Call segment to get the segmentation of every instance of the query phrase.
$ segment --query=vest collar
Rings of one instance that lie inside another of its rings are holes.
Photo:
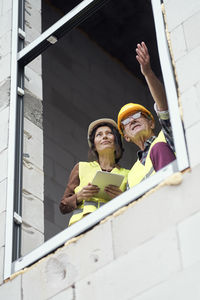
[[[156,136],[151,136],[150,138],[145,141],[144,146],[144,150],[140,150],[137,152],[137,156],[140,161],[142,157],[144,152],[146,153],[146,151],[147,153],[153,141],[155,140]]]

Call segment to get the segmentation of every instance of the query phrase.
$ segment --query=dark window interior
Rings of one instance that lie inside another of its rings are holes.
[[[45,236],[46,240],[67,227],[70,215],[63,216],[59,211],[59,203],[64,192],[70,172],[74,165],[81,160],[87,160],[87,128],[90,122],[98,118],[109,117],[116,120],[119,109],[125,104],[131,102],[138,102],[153,111],[153,102],[144,79],[140,72],[140,68],[135,56],[135,49],[138,42],[145,41],[149,49],[152,67],[158,77],[162,79],[157,47],[152,11],[150,1],[144,0],[110,0],[106,5],[61,39],[54,45],[45,51],[42,56],[43,84],[43,104],[44,154],[44,165],[45,179],[44,183],[45,223]],[[43,1],[42,16],[43,31],[50,26],[81,1],[67,0],[50,0]],[[124,143],[125,153],[120,165],[130,168],[136,159],[137,147]]]

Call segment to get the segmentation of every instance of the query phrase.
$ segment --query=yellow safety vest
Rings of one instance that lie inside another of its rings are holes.
[[[151,150],[154,145],[159,142],[165,142],[166,144],[166,140],[164,135],[162,131],[161,130],[158,136],[152,143],[150,147],[146,158],[145,165],[142,164],[138,159],[131,169],[128,175],[128,184],[130,188],[138,184],[142,181],[155,173],[152,162],[150,156]]]
[[[70,225],[78,221],[84,217],[84,215],[85,215],[94,211],[101,206],[110,200],[101,199],[95,197],[91,197],[93,198],[87,200],[83,200],[78,206],[76,210],[74,210],[73,214],[70,220],[69,225]],[[94,161],[92,162],[79,162],[79,174],[80,184],[75,189],[75,193],[78,193],[84,186],[88,185],[89,181],[91,183],[97,171],[101,170],[101,168],[98,162]],[[128,174],[129,170],[123,168],[119,168],[119,169],[115,167],[111,172],[111,173],[120,174],[124,176],[124,179],[120,187],[121,191],[125,191],[126,187]]]

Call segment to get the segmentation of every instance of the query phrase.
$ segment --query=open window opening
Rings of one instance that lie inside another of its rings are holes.
[[[44,143],[44,225],[46,240],[67,227],[71,214],[61,215],[58,207],[67,183],[68,178],[74,165],[80,161],[87,161],[88,146],[87,137],[87,129],[90,122],[100,118],[111,118],[117,121],[117,114],[123,105],[130,102],[138,102],[154,112],[152,99],[143,76],[140,71],[140,67],[135,57],[137,43],[145,41],[149,48],[152,66],[159,77],[162,78],[157,47],[151,4],[147,1],[122,1],[109,1],[108,3],[64,37],[53,46],[43,53],[42,61],[43,79]],[[130,169],[133,163],[137,158],[137,147],[124,141],[125,152],[120,162],[121,166]],[[55,9],[67,10],[65,3],[52,1],[53,6],[49,7],[49,3],[44,2],[43,23],[45,28],[49,23],[49,9],[56,19],[60,13]],[[159,123],[155,130],[159,131]]]
[[[103,6],[83,21],[78,27],[71,30],[59,40],[54,33],[51,37],[51,46],[45,52],[44,39],[41,38],[22,51],[19,60],[25,67],[24,124],[24,151],[22,207],[21,244],[20,254],[12,264],[12,271],[14,272],[28,265],[54,249],[72,237],[86,230],[108,215],[137,198],[175,171],[184,169],[188,163],[186,156],[177,158],[177,162],[168,166],[147,180],[141,183],[133,189],[126,192],[66,230],[70,215],[62,216],[59,210],[59,204],[67,183],[68,177],[73,166],[80,161],[87,161],[88,146],[87,141],[87,129],[90,122],[103,117],[117,119],[117,114],[123,105],[130,102],[137,102],[148,108],[154,115],[157,120],[153,107],[154,103],[135,57],[135,49],[138,42],[145,41],[149,50],[152,68],[160,80],[165,81],[165,85],[173,128],[175,133],[177,155],[181,154],[179,150],[182,144],[186,153],[180,116],[177,122],[178,105],[169,99],[174,98],[175,87],[171,68],[166,43],[160,47],[163,74],[160,66],[154,21],[157,27],[157,41],[165,39],[164,29],[159,22],[163,22],[159,0],[152,1],[154,13],[150,1],[135,1],[127,0],[123,1],[109,0]],[[42,1],[42,24],[44,33],[47,28],[81,1],[57,1]],[[132,144],[124,143],[125,153],[120,163],[123,167],[131,168],[137,157],[137,147]],[[31,183],[34,178],[38,184],[35,191]],[[156,135],[160,129],[159,121],[156,121]],[[30,152],[32,142],[34,147],[35,152]],[[38,73],[35,79],[34,75],[40,68],[38,82]],[[35,215],[31,214],[31,207],[35,209]],[[40,216],[39,223],[33,218]],[[33,85],[41,81],[41,85]],[[165,61],[166,52],[168,56]]]

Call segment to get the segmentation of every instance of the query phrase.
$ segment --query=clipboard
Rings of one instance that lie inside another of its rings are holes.
[[[110,200],[110,198],[108,194],[104,191],[104,188],[109,185],[114,185],[118,187],[122,184],[124,177],[124,176],[120,174],[116,174],[103,171],[97,171],[91,183],[94,185],[98,186],[100,189],[100,190],[96,196],[100,198],[102,198],[106,200]]]

